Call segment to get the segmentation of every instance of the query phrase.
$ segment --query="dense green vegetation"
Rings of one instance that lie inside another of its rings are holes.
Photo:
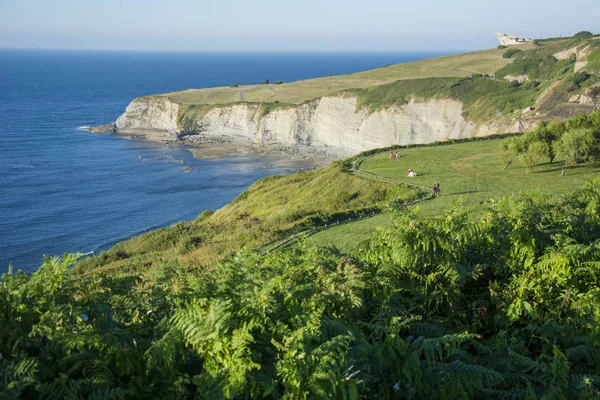
[[[426,99],[438,97],[445,97],[451,87],[459,82],[462,78],[429,78],[425,79],[413,79],[398,81],[389,84],[360,89],[352,89],[347,92],[358,96],[358,106],[368,108],[370,112],[395,105],[402,105],[408,103],[412,97],[419,99]]]
[[[359,169],[387,178],[406,181],[406,185],[361,176],[350,168],[354,159],[337,162],[324,169],[261,179],[220,211],[204,211],[198,218],[128,240],[95,257],[47,258],[38,271],[29,275],[11,270],[0,279],[0,398],[94,399],[202,398],[285,399],[600,399],[600,192],[597,163],[600,158],[600,111],[561,122],[543,123],[520,137],[398,149],[399,159],[368,152]],[[550,86],[543,79],[565,79],[558,89],[571,93],[586,90],[597,82],[590,69],[572,74],[573,59],[559,61],[549,56],[566,43],[550,40],[515,55],[517,65],[500,73],[512,74],[525,69],[532,79],[529,83],[504,82],[481,76],[405,80],[351,91],[359,97],[359,106],[374,110],[420,98],[448,97],[463,101],[468,116],[479,121],[497,113],[519,112]],[[388,213],[326,230],[293,246],[263,255],[262,246],[308,228],[384,210]],[[408,209],[403,205],[429,194],[408,184],[431,186],[436,180],[442,184],[442,196]],[[183,104],[179,122],[184,126],[209,109],[209,105]],[[290,105],[283,102],[264,106],[262,113]],[[407,179],[408,167],[421,175]],[[592,67],[597,53],[595,49],[589,59]]]
[[[518,139],[487,140],[488,138],[474,138],[472,142],[458,141],[435,144],[406,146],[397,149],[400,159],[388,159],[389,152],[375,150],[366,153],[372,155],[360,163],[360,170],[380,176],[397,180],[431,187],[436,181],[441,184],[442,195],[434,200],[416,204],[422,216],[435,216],[459,204],[466,209],[477,209],[488,200],[516,193],[533,191],[543,194],[566,194],[580,187],[589,179],[597,178],[600,171],[598,163],[585,161],[574,165],[568,169],[565,176],[561,177],[563,164],[561,157],[555,156],[550,163],[550,154],[535,156],[515,153],[504,149],[508,144],[519,143],[518,149],[523,149],[521,143],[531,141],[533,136],[539,141],[552,139],[544,133],[551,127],[563,127],[564,131],[588,127],[599,117],[597,112],[588,117],[579,116],[558,124],[542,124],[537,128],[523,135],[512,135]],[[360,243],[370,238],[379,226],[392,226],[389,216],[385,214],[358,222],[317,233],[307,239],[307,243],[318,245],[331,244],[348,253],[353,253]],[[407,178],[407,168],[415,170],[420,176],[413,178]],[[545,145],[537,150],[553,148]]]
[[[510,139],[503,143],[503,150],[507,159],[507,165],[515,158],[520,159],[529,171],[539,163],[542,158],[548,158],[551,164],[556,157],[562,165],[562,176],[566,173],[567,169],[572,167],[576,164],[586,162],[594,164],[600,159],[600,112],[594,112],[588,116],[580,115],[563,122],[557,122],[549,124],[542,123],[535,129],[528,131],[524,136]]]
[[[584,38],[590,38],[594,36],[594,35],[592,32],[588,31],[580,31],[573,36],[577,38],[579,37]]]
[[[431,220],[409,212],[398,214],[396,227],[380,231],[355,259],[328,250],[306,249],[287,250],[263,257],[250,252],[241,253],[196,276],[172,262],[163,262],[147,277],[122,273],[81,278],[68,269],[74,258],[48,259],[35,274],[4,275],[0,292],[0,377],[0,389],[5,397],[86,398],[367,398],[446,399],[467,398],[594,399],[600,395],[599,278],[600,193],[596,182],[563,198],[517,197],[492,202],[480,209],[476,220],[458,208]]]
[[[463,101],[463,110],[470,119],[476,121],[486,121],[500,113],[507,114],[522,110],[528,106],[532,106],[544,87],[534,84],[519,84],[489,79],[479,76],[474,76],[469,78],[434,78],[414,80],[404,80],[384,85],[368,88],[347,91],[358,97],[358,106],[374,111],[396,105],[402,105],[407,103],[413,98],[421,100],[435,98],[449,98]]]
[[[527,75],[530,80],[554,80],[569,72],[573,72],[573,67],[575,62],[575,58],[571,58],[563,60],[558,60],[551,55],[541,55],[534,52],[532,54],[524,53],[519,53],[514,61],[496,72],[496,78],[503,78],[509,75],[516,76]]]
[[[476,208],[457,205],[432,217],[393,206],[388,200],[419,195],[404,188],[349,175],[347,160],[322,170],[263,179],[222,210],[202,213],[197,220],[134,238],[97,257],[87,259],[71,269],[77,257],[48,258],[35,274],[3,274],[0,290],[0,392],[4,398],[331,398],[359,398],[594,399],[600,397],[600,251],[600,192],[598,179],[561,196],[531,194],[487,201]],[[396,210],[393,224],[381,229],[350,257],[333,249],[298,246],[264,255],[248,250],[221,258],[216,264],[188,263],[211,235],[233,235],[232,242],[260,243],[248,239],[279,225],[284,232],[332,218],[336,213],[372,207],[378,201]],[[466,146],[497,146],[531,137],[549,140],[545,132],[563,131],[562,136],[597,126],[600,112],[556,124],[543,125],[518,139],[495,140],[402,150],[400,159],[385,160],[397,170],[409,151],[430,151],[429,158],[462,153],[462,161],[488,158],[489,153],[465,150]],[[449,194],[444,185],[442,197],[423,204],[433,204]],[[324,209],[317,222],[311,209]],[[366,168],[377,156],[362,161]]]

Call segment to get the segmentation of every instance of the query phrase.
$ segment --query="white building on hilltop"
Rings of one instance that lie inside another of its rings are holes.
[[[532,41],[532,39],[507,34],[499,32],[496,31],[495,33],[501,45],[512,45],[523,44]]]

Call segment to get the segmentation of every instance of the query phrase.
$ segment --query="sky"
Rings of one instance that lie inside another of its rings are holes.
[[[491,1],[455,0],[235,0],[0,0],[0,48],[84,49],[97,50],[182,51],[342,51],[391,51],[472,50],[495,47],[497,43],[494,30],[531,38],[568,36],[582,30],[600,33],[600,0],[499,0]]]

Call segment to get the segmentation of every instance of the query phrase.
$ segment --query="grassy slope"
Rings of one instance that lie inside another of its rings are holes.
[[[194,89],[160,95],[169,97],[178,102],[186,104],[216,104],[233,103],[241,101],[240,92],[243,92],[243,100],[247,102],[275,102],[298,104],[305,101],[329,95],[353,88],[361,88],[386,84],[402,79],[411,79],[437,77],[462,77],[469,76],[473,73],[482,73],[491,74],[513,60],[502,58],[503,49],[491,49],[476,52],[447,56],[412,62],[404,63],[378,69],[346,75],[305,80],[277,85],[273,84],[265,85],[243,85],[235,88],[223,87],[204,89]]]
[[[408,200],[418,196],[417,192],[407,187],[355,176],[345,171],[347,165],[341,161],[320,170],[299,173],[282,177],[270,177],[259,180],[228,205],[211,215],[201,215],[196,221],[184,222],[121,242],[104,254],[83,261],[80,265],[79,273],[98,272],[106,273],[110,271],[131,272],[150,270],[160,261],[177,259],[181,264],[190,269],[212,264],[216,259],[239,250],[244,246],[255,247],[283,238],[290,234],[327,220],[346,219],[348,214],[370,209],[378,209],[395,199]]]
[[[260,181],[242,195],[243,201],[234,202],[208,218],[193,222],[183,223],[122,242],[104,256],[89,259],[82,264],[88,267],[104,266],[110,269],[136,270],[149,268],[157,261],[174,258],[189,267],[209,264],[216,259],[246,246],[259,246],[304,228],[331,214],[348,212],[366,207],[383,207],[391,198],[412,198],[416,194],[406,188],[400,190],[387,184],[349,175],[343,171],[343,164],[338,163],[324,170]],[[451,96],[464,102],[466,113],[476,119],[490,112],[518,110],[531,102],[547,86],[515,88],[506,83],[480,78],[463,80],[459,78],[472,72],[491,73],[511,62],[501,57],[504,50],[495,49],[413,62],[345,76],[314,79],[276,86],[262,85],[241,88],[219,88],[167,94],[182,102],[239,102],[239,90],[245,90],[245,100],[266,101],[278,100],[282,103],[269,103],[262,112],[349,88],[370,87],[354,90],[365,107],[379,107],[406,102],[409,95],[416,93],[424,97]],[[537,187],[553,192],[577,188],[586,174],[596,173],[595,169],[580,167],[570,172],[571,178],[557,178],[558,165],[538,167],[532,174],[525,174],[522,168],[512,167],[507,171],[502,171],[503,162],[499,153],[500,141],[404,150],[401,159],[391,161],[384,156],[367,160],[363,167],[375,173],[394,178],[403,177],[407,168],[411,167],[424,175],[413,181],[431,186],[436,179],[441,182],[444,195],[439,199],[422,204],[423,211],[434,213],[449,205],[449,200],[463,198],[468,204],[475,205],[491,197]],[[348,251],[371,234],[376,226],[389,223],[385,217],[378,216],[323,232],[308,239],[320,244],[334,244]],[[570,39],[545,43],[542,47],[518,54],[525,61],[531,54],[545,56],[555,51],[572,46],[574,42]],[[186,104],[196,112],[204,112],[212,105],[202,104]],[[599,50],[590,55],[590,63],[594,68]],[[439,78],[417,80],[423,77]]]
[[[357,95],[359,107],[364,107],[372,111],[396,105],[406,104],[412,99],[450,98],[462,101],[464,112],[470,120],[477,122],[486,122],[495,117],[497,113],[508,114],[519,112],[526,107],[535,105],[536,99],[548,85],[533,86],[529,85],[523,85],[516,87],[509,82],[500,81],[482,78],[463,79],[459,78],[430,78],[425,80],[403,80],[384,85],[361,89],[349,90]]]
[[[424,202],[418,206],[421,212],[430,215],[439,214],[442,210],[450,208],[455,204],[463,203],[468,206],[475,207],[492,198],[508,195],[522,191],[537,191],[549,194],[557,194],[570,192],[580,187],[588,178],[600,175],[600,166],[578,165],[568,171],[566,176],[562,177],[560,163],[543,163],[533,168],[532,173],[527,173],[524,167],[515,162],[504,171],[505,161],[500,152],[502,140],[483,141],[432,147],[413,148],[399,151],[400,159],[389,159],[387,152],[365,160],[361,165],[360,169],[386,177],[432,186],[437,180],[441,186],[441,196],[436,199]],[[359,243],[369,238],[378,226],[391,226],[390,215],[384,215],[320,232],[308,238],[307,242],[313,244],[334,245],[344,252],[352,252]],[[420,176],[413,178],[406,178],[408,168],[415,170]]]
[[[211,265],[214,261],[243,247],[258,247],[314,225],[337,219],[345,220],[348,214],[361,210],[386,207],[393,199],[413,199],[424,194],[402,185],[391,184],[347,172],[348,162],[337,162],[321,170],[299,173],[283,177],[269,177],[257,182],[230,204],[213,214],[142,235],[118,244],[107,253],[83,261],[79,266],[78,273],[125,273],[152,270],[155,265],[165,260],[178,260],[180,264],[190,269]],[[441,183],[442,194],[439,198],[418,204],[421,213],[435,215],[459,202],[475,208],[489,199],[523,191],[535,190],[550,194],[563,193],[580,187],[585,180],[600,173],[599,166],[579,165],[569,170],[566,177],[560,177],[561,168],[559,163],[537,165],[530,174],[515,161],[508,169],[504,170],[505,161],[500,152],[502,140],[487,140],[476,142],[412,148],[399,150],[400,159],[389,159],[387,152],[368,158],[361,163],[360,169],[382,176],[430,187],[436,181]],[[306,239],[307,243],[323,246],[334,245],[344,252],[352,253],[360,243],[369,238],[378,226],[392,225],[391,215],[383,214],[323,231]],[[416,178],[405,177],[409,167],[421,174]]]

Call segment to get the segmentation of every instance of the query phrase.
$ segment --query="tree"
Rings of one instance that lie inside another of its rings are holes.
[[[588,31],[580,31],[574,35],[574,37],[581,38],[589,38],[594,36],[594,34],[592,32]]]
[[[554,149],[556,140],[561,137],[564,131],[564,125],[554,123],[547,125],[543,124],[531,132],[531,141],[541,144],[535,148],[544,156],[548,157],[551,163],[553,163],[555,156],[555,149]]]
[[[598,159],[598,155],[600,151],[600,147],[596,136],[597,132],[591,128],[579,128],[570,130],[563,134],[561,138],[557,142],[557,157],[560,158],[563,165],[562,169],[561,176],[565,175],[567,169],[579,162],[589,161],[594,162]]]
[[[565,128],[566,130],[570,130],[582,128],[589,128],[593,126],[591,121],[586,114],[578,114],[573,117],[569,118],[565,123]]]
[[[528,143],[526,149],[520,153],[520,157],[526,167],[526,172],[531,172],[532,168],[536,165],[543,156],[547,155],[547,150],[548,146],[544,142],[540,141],[533,141]]]
[[[508,167],[514,160],[517,157],[522,153],[524,148],[522,139],[518,137],[507,139],[502,142],[502,147],[501,152],[506,163],[503,169],[507,169]]]

